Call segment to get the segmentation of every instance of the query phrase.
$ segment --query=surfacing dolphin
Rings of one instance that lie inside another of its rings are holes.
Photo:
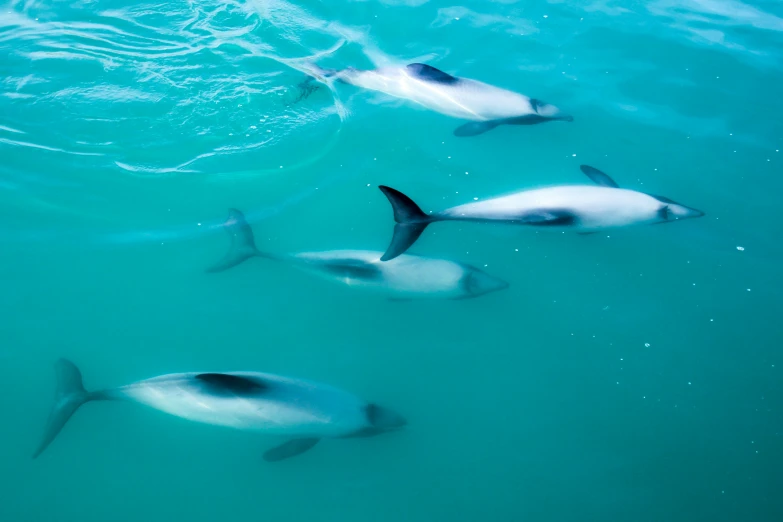
[[[401,256],[389,263],[381,263],[382,252],[351,250],[342,250],[322,252],[306,252],[289,255],[276,255],[262,252],[257,249],[252,229],[241,212],[235,209],[229,209],[229,217],[223,226],[231,238],[231,246],[222,260],[207,270],[211,272],[219,272],[237,265],[250,258],[257,257],[282,261],[298,268],[347,285],[378,291],[396,299],[425,298],[460,299],[476,297],[509,287],[508,283],[469,265],[450,261],[409,255]]]
[[[322,80],[331,78],[365,89],[382,92],[391,96],[409,100],[436,112],[459,119],[471,121],[454,130],[455,136],[476,136],[501,125],[530,125],[556,120],[573,121],[573,117],[563,113],[555,106],[527,96],[471,79],[455,77],[427,64],[415,63],[400,67],[384,67],[372,70],[359,70],[351,68],[339,70],[327,70],[314,66],[313,76]]]
[[[164,375],[140,381],[113,389],[89,392],[83,387],[81,372],[72,362],[62,359],[56,363],[57,385],[56,395],[42,441],[33,457],[38,457],[52,442],[75,411],[85,403],[97,400],[120,400],[134,402],[192,421],[250,431],[289,436],[290,440],[263,453],[266,461],[279,461],[302,453],[310,449],[322,438],[368,437],[402,428],[406,423],[404,418],[392,411],[372,403],[368,403],[351,394],[328,385],[270,374],[254,372],[199,373],[195,372]]]
[[[392,260],[403,253],[414,243],[429,224],[438,221],[462,221],[495,222],[570,230],[587,233],[603,229],[642,224],[662,223],[704,216],[703,212],[677,203],[668,198],[620,188],[608,175],[590,166],[582,165],[581,169],[596,185],[557,186],[523,191],[509,195],[461,205],[432,214],[425,214],[407,195],[387,186],[379,187],[391,203],[396,223],[390,245],[381,260],[385,261]]]

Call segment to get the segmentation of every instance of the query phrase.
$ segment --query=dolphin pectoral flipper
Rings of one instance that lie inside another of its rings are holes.
[[[605,173],[593,167],[586,165],[580,165],[580,168],[584,174],[588,176],[593,182],[600,186],[615,188],[619,188],[619,185],[609,176]]]
[[[425,214],[408,196],[390,187],[381,185],[380,189],[388,199],[392,207],[396,224],[394,228],[393,237],[385,254],[381,257],[381,261],[387,261],[395,258],[402,254],[416,241],[427,226],[434,220]]]
[[[315,446],[320,439],[318,438],[303,438],[290,440],[265,452],[263,456],[264,460],[268,462],[274,462],[290,458],[303,453]]]
[[[505,122],[505,120],[488,120],[490,121],[471,122],[461,125],[454,130],[453,134],[458,137],[469,137],[479,135],[491,130]]]
[[[93,393],[86,391],[82,383],[82,377],[78,368],[71,362],[65,359],[59,359],[55,365],[57,380],[55,400],[50,413],[42,440],[33,456],[34,459],[41,455],[50,444],[57,436],[67,422],[80,406],[92,400],[106,399],[105,394],[99,392]]]
[[[256,247],[252,229],[247,222],[243,213],[236,209],[229,209],[229,216],[224,223],[223,227],[230,237],[231,244],[227,253],[220,261],[206,270],[208,272],[220,272],[233,267],[253,257],[262,255]]]

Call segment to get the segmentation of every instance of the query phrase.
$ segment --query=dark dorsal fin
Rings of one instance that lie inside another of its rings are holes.
[[[429,81],[436,83],[447,84],[454,84],[460,82],[459,78],[454,77],[436,68],[426,64],[416,63],[407,65],[407,69],[410,74],[422,80]]]
[[[586,165],[581,165],[580,168],[584,174],[588,176],[593,182],[601,186],[609,187],[614,188],[619,188],[619,186],[613,179],[603,172],[593,167]]]
[[[322,267],[324,271],[337,276],[365,280],[378,280],[382,275],[380,268],[374,264],[355,259],[335,259],[326,261]]]
[[[230,374],[216,373],[203,373],[195,376],[195,379],[203,384],[207,389],[209,393],[217,395],[244,396],[256,395],[268,389],[268,385],[259,379]]]

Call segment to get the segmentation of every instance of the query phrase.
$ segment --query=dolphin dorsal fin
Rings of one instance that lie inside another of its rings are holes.
[[[436,68],[426,64],[418,63],[408,64],[406,68],[410,74],[422,80],[444,84],[453,84],[459,82],[459,78],[450,75]]]
[[[605,173],[593,167],[586,165],[581,165],[580,168],[582,172],[586,175],[595,183],[600,186],[615,188],[619,188],[619,185],[609,176]]]

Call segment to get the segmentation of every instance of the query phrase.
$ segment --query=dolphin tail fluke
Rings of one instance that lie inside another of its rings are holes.
[[[385,254],[381,257],[381,261],[387,261],[395,258],[404,253],[419,237],[433,219],[422,211],[417,204],[404,194],[390,187],[380,185],[380,189],[388,199],[392,207],[396,224],[391,242]]]
[[[243,213],[236,209],[229,209],[229,216],[223,226],[230,238],[231,244],[227,253],[220,261],[206,270],[211,273],[220,272],[226,270],[240,264],[250,258],[262,255],[256,247],[252,229],[247,222]]]
[[[42,454],[59,433],[67,422],[80,406],[92,400],[101,398],[100,394],[94,394],[86,391],[83,386],[81,373],[73,363],[65,359],[59,359],[55,365],[55,369],[57,377],[57,386],[54,404],[51,410],[47,423],[42,441],[33,456],[35,458]]]
[[[320,87],[319,83],[325,84],[340,72],[336,69],[325,69],[313,63],[307,63],[303,71],[307,76],[304,80],[297,85],[297,94],[294,103],[304,100],[308,97]]]

